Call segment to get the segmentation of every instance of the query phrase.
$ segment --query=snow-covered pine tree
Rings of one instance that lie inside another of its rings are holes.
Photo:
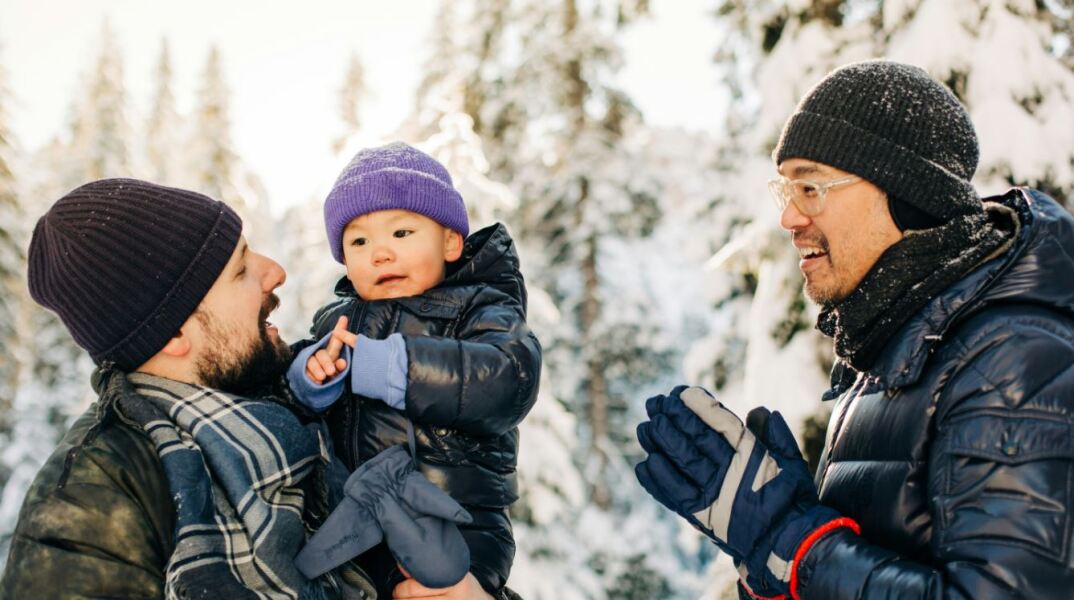
[[[364,70],[361,62],[356,53],[352,53],[349,60],[344,82],[339,94],[339,115],[343,125],[343,130],[333,143],[333,151],[338,155],[344,152],[350,145],[351,138],[361,130],[362,124],[360,107],[367,93]]]
[[[479,65],[463,85],[464,105],[490,162],[492,179],[507,182],[521,202],[509,222],[519,244],[531,296],[530,323],[545,347],[545,376],[540,408],[522,425],[523,440],[574,437],[570,444],[557,443],[554,463],[563,471],[557,481],[531,474],[526,452],[537,452],[530,441],[522,442],[522,499],[513,509],[520,548],[511,584],[536,598],[629,598],[680,597],[696,584],[696,549],[685,556],[675,539],[677,528],[635,483],[628,455],[638,452],[632,433],[644,392],[671,369],[669,343],[658,334],[664,325],[654,311],[653,286],[635,260],[660,218],[661,180],[647,166],[649,137],[629,99],[611,83],[620,60],[616,38],[619,28],[644,8],[644,3],[590,2],[484,1],[473,6],[498,8],[461,18],[460,49],[468,58],[457,63]],[[573,432],[551,431],[551,424],[576,427]],[[541,302],[557,317],[542,320]]]
[[[244,234],[254,247],[269,250],[273,245],[273,229],[268,199],[258,178],[243,165],[233,147],[231,131],[229,92],[225,81],[221,56],[217,47],[213,45],[207,57],[193,120],[193,131],[188,145],[187,166],[181,185],[227,203],[243,218]]]
[[[238,158],[232,146],[229,109],[229,93],[224,80],[219,49],[214,44],[210,50],[204,67],[194,119],[195,127],[190,145],[189,163],[191,182],[197,191],[221,200],[235,195],[232,178]],[[238,210],[240,206],[232,206]]]
[[[277,292],[281,300],[280,309],[273,321],[279,325],[282,337],[290,343],[308,337],[315,311],[333,298],[334,285],[345,273],[345,268],[334,260],[327,242],[323,217],[324,197],[327,191],[310,195],[308,200],[289,207],[275,225],[279,233],[274,257],[279,256],[281,264],[287,272],[287,282]]]
[[[85,409],[92,395],[88,379],[94,365],[87,354],[75,344],[65,327],[54,314],[41,308],[23,296],[16,321],[21,330],[17,335],[19,343],[6,354],[16,356],[15,389],[10,414],[11,431],[0,455],[0,469],[6,473],[0,500],[0,554],[4,554],[24,495],[38,469],[51,452],[73,417]],[[104,25],[100,52],[83,86],[74,93],[70,135],[55,140],[30,157],[18,186],[23,214],[16,222],[29,228],[60,197],[74,187],[96,178],[129,175],[128,131],[125,116],[125,95],[122,77],[122,62],[110,29]],[[23,232],[20,247],[25,247],[28,232]]]
[[[17,369],[17,352],[13,351],[18,344],[18,315],[23,296],[22,284],[24,268],[23,237],[24,217],[19,201],[12,164],[15,157],[15,143],[8,125],[8,94],[6,73],[0,64],[0,348],[6,349],[0,356],[0,447],[6,446],[7,437],[11,430],[10,413],[14,394]],[[0,487],[6,479],[6,475],[0,468]]]
[[[645,316],[652,301],[643,288],[617,289],[617,284],[629,288],[629,272],[605,272],[604,266],[616,263],[615,253],[630,252],[618,242],[621,237],[637,239],[650,233],[659,218],[657,181],[640,164],[636,134],[641,131],[640,118],[627,96],[612,85],[611,78],[621,59],[615,35],[618,30],[618,3],[565,1],[556,3],[522,2],[520,9],[523,57],[509,83],[531,97],[525,107],[525,144],[512,183],[522,201],[515,223],[524,247],[534,259],[531,268],[537,282],[549,292],[565,318],[556,330],[543,332],[546,368],[556,373],[554,396],[577,399],[573,410],[585,415],[583,433],[587,437],[592,500],[604,510],[613,504],[608,461],[623,454],[613,435],[631,430],[628,424],[617,420],[641,383],[660,369],[664,357],[652,351],[651,339],[660,324]]]
[[[181,156],[181,141],[180,128],[182,121],[177,111],[175,97],[172,89],[173,75],[168,41],[163,38],[155,73],[156,85],[146,126],[144,158],[147,163],[147,175],[152,181],[165,185],[177,185],[180,179],[179,173],[184,165],[178,164],[177,157]]]
[[[20,312],[24,308],[25,294],[22,283],[24,270],[24,217],[19,201],[13,167],[15,156],[15,142],[8,126],[8,112],[9,98],[6,73],[0,65],[0,347],[5,349],[0,358],[0,448],[10,447],[18,415],[14,409],[20,363],[22,342],[20,336],[26,333],[20,325]],[[0,509],[0,565],[5,561],[12,525]],[[13,466],[0,458],[0,490],[4,489],[13,472]]]
[[[288,281],[279,293],[282,301],[280,311],[281,334],[289,341],[308,337],[314,311],[333,298],[334,285],[345,273],[345,268],[333,259],[326,237],[323,216],[324,200],[333,182],[327,180],[306,201],[289,208],[277,223],[279,255],[288,274]],[[358,150],[366,147],[380,145],[380,141],[367,134],[361,116],[367,93],[361,61],[357,54],[352,54],[340,88],[337,116],[340,134],[330,144],[341,170]]]
[[[73,123],[70,150],[79,169],[67,169],[68,186],[73,187],[83,182],[104,178],[130,175],[130,158],[129,153],[130,129],[126,114],[127,100],[124,83],[123,60],[109,24],[105,22],[102,26],[101,48],[94,68],[88,79],[82,94],[78,95],[73,104]]]
[[[440,0],[427,43],[428,53],[422,69],[422,78],[416,90],[414,110],[400,129],[400,137],[410,140],[425,140],[439,129],[440,119],[448,112],[458,110],[461,105],[462,80],[470,65],[465,65],[464,47],[459,40],[464,27],[458,11],[466,5],[448,0]]]
[[[727,135],[718,154],[719,194],[703,224],[720,224],[709,229],[727,236],[708,265],[717,268],[710,291],[713,308],[708,320],[708,336],[694,344],[686,360],[688,379],[716,387],[722,402],[741,414],[760,404],[782,411],[796,432],[817,412],[831,362],[830,344],[812,329],[816,310],[804,300],[797,258],[778,222],[778,216],[765,184],[776,174],[770,155],[784,122],[801,98],[826,72],[843,63],[874,57],[873,22],[856,9],[866,3],[830,0],[797,0],[793,2],[726,0],[716,13],[725,35],[717,61],[731,95],[725,111]]]
[[[456,188],[464,198],[470,222],[471,231],[502,221],[517,208],[517,199],[507,186],[490,178],[490,165],[483,150],[482,139],[473,131],[473,119],[463,111],[447,112],[441,117],[438,124],[439,130],[426,140],[418,145],[445,166],[451,175]]]
[[[879,24],[878,39],[884,39],[887,45],[876,52],[892,59],[919,65],[949,86],[969,110],[979,136],[981,155],[975,183],[983,195],[1002,193],[1010,185],[1028,185],[1045,191],[1072,209],[1074,205],[1074,66],[1070,61],[1070,5],[1064,9],[1058,2],[1039,2],[1035,0],[972,0],[956,3],[939,0],[902,0],[885,2],[873,20]],[[926,43],[941,36],[945,42],[941,45]]]
[[[518,33],[510,28],[515,9],[510,0],[471,0],[464,2],[441,0],[429,41],[429,54],[423,68],[423,76],[417,90],[414,111],[399,133],[405,139],[419,141],[427,139],[443,129],[440,121],[449,114],[462,112],[470,116],[469,128],[481,138],[491,170],[500,181],[508,181],[516,155],[508,146],[517,136],[521,124],[513,120],[520,112],[513,109],[525,96],[506,82],[515,59],[508,47],[515,42],[507,39],[509,35]],[[454,127],[460,124],[459,120],[453,118]]]
[[[1049,13],[1052,28],[1055,33],[1051,43],[1052,54],[1056,56],[1069,68],[1074,69],[1074,1],[1068,0],[1043,0],[1043,6]]]

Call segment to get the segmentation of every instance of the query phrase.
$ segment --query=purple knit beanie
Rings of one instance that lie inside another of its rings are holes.
[[[468,216],[461,196],[453,187],[452,179],[444,166],[428,155],[402,142],[395,142],[384,146],[361,150],[343,170],[325,201],[324,213],[327,236],[333,256],[338,262],[343,263],[342,234],[348,223],[357,217],[381,210],[399,209],[411,211],[425,216],[465,237],[469,234]]]

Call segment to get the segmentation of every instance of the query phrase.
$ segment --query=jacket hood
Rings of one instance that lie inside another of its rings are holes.
[[[1004,195],[983,199],[1012,209],[1018,220],[1012,245],[1006,252],[980,266],[934,299],[909,321],[891,341],[870,371],[888,387],[901,387],[912,383],[919,378],[930,351],[951,328],[983,309],[998,304],[1023,303],[1043,306],[1068,315],[1074,315],[1074,249],[1074,217],[1055,201],[1041,192],[1026,188],[1013,188]],[[841,393],[852,382],[854,370],[839,361],[833,371],[832,380],[835,386],[824,398],[830,398]]]
[[[459,260],[448,264],[445,280],[426,294],[439,295],[437,291],[459,286],[482,284],[488,285],[506,294],[516,300],[525,310],[527,296],[518,256],[514,243],[506,227],[500,222],[472,233],[465,241],[463,251]],[[358,297],[357,293],[347,277],[343,276],[336,284],[335,292],[338,297]]]

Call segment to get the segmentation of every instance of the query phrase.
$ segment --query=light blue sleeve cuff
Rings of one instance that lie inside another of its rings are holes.
[[[352,364],[350,346],[343,345],[341,356],[347,363],[347,367],[335,376],[321,384],[317,384],[308,378],[305,372],[308,359],[315,353],[326,346],[332,334],[330,332],[316,344],[309,346],[298,353],[288,369],[287,378],[292,391],[297,399],[304,405],[318,412],[324,411],[340,398],[343,392],[347,376]]]
[[[359,335],[354,351],[351,386],[354,392],[360,395],[381,400],[391,407],[400,410],[404,410],[407,385],[408,364],[405,344],[401,334],[395,333],[382,340],[376,340]]]

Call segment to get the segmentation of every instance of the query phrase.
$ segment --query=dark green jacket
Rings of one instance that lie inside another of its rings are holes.
[[[22,506],[0,588],[0,600],[108,598],[112,599],[163,598],[164,568],[173,551],[175,511],[164,472],[152,442],[139,428],[122,420],[117,411],[105,409],[99,401],[90,407],[73,425],[36,477]]]

